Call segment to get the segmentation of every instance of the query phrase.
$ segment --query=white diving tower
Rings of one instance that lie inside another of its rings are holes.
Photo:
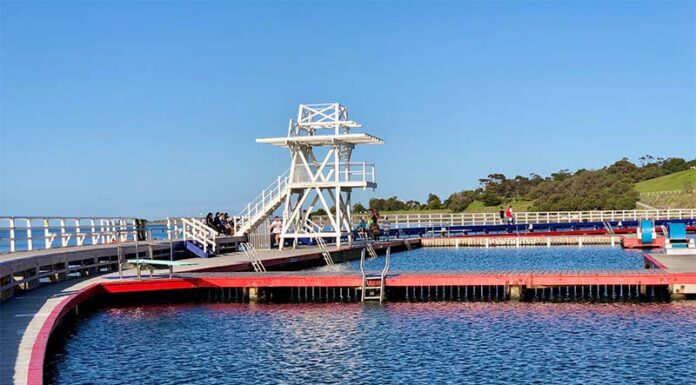
[[[267,223],[269,217],[282,205],[283,227],[280,237],[282,241],[291,239],[295,247],[298,238],[334,238],[337,247],[341,245],[343,236],[352,241],[352,222],[351,195],[354,188],[376,188],[375,165],[364,162],[351,162],[351,156],[356,144],[382,144],[383,140],[365,133],[351,133],[351,129],[362,127],[359,123],[349,119],[347,107],[336,103],[300,105],[296,120],[290,120],[287,137],[259,138],[255,142],[288,148],[291,156],[291,167],[281,176],[238,216],[236,235],[251,234],[259,225]],[[329,222],[319,226],[308,218],[308,214],[320,208],[327,212]]]

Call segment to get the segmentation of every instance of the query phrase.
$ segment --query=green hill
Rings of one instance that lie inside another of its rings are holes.
[[[690,169],[656,178],[637,183],[635,189],[641,193],[666,191],[685,190],[691,190],[696,188],[696,169]]]

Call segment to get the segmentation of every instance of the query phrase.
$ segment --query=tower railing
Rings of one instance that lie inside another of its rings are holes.
[[[308,164],[312,173],[316,175],[314,182],[320,182],[324,181],[331,182],[335,182],[337,169],[338,169],[338,182],[376,182],[376,168],[374,163],[360,162],[339,162],[336,168],[337,164],[333,162],[324,164],[316,162],[312,162]],[[294,180],[290,183],[302,183],[310,181],[308,178],[312,178],[304,167],[300,165],[296,167],[299,172],[295,174]],[[321,170],[320,174],[317,173]]]

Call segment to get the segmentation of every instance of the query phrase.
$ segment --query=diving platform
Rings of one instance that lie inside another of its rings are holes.
[[[375,136],[365,133],[352,133],[354,134],[331,135],[302,136],[294,137],[257,138],[256,143],[267,144],[280,147],[288,147],[294,145],[325,146],[330,146],[340,144],[360,145],[361,144],[383,144],[383,140]]]

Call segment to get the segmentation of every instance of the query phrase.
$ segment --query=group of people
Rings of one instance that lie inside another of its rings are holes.
[[[359,238],[363,238],[367,239],[370,238],[376,240],[380,239],[381,230],[378,221],[380,217],[378,210],[374,209],[370,209],[370,217],[369,222],[366,222],[364,218],[361,218],[357,228],[357,234]]]
[[[205,218],[206,225],[216,230],[220,234],[233,235],[235,230],[234,228],[234,224],[230,217],[228,213],[216,212],[214,216],[210,211]]]
[[[507,209],[505,209],[501,206],[499,211],[500,223],[503,224],[513,225],[515,224],[515,220],[512,208],[510,205]]]

